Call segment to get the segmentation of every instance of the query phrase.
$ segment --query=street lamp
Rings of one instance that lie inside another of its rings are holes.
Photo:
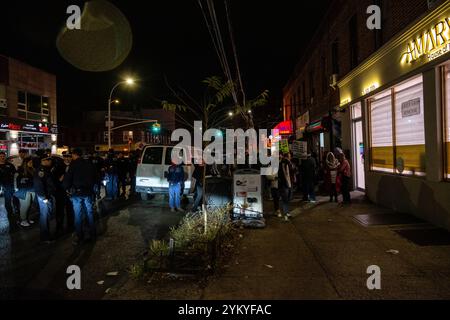
[[[111,90],[108,102],[108,149],[111,149],[111,124],[111,111],[112,97],[115,89],[121,85],[124,84],[131,86],[135,83],[134,79],[128,78],[124,81],[118,82]]]

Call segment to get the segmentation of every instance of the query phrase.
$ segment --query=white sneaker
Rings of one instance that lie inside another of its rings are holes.
[[[173,213],[176,212],[174,208],[172,208],[169,210]]]
[[[285,222],[289,222],[290,221],[289,216],[285,216],[284,219]]]
[[[288,218],[292,218],[291,214],[289,213],[285,216]]]
[[[22,221],[20,224],[21,227],[30,227],[30,223],[29,223],[26,221]]]
[[[33,220],[28,220],[28,222],[31,226],[32,225],[35,223]]]

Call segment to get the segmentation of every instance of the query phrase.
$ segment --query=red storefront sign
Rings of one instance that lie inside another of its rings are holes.
[[[279,134],[282,135],[292,135],[293,133],[293,124],[291,120],[282,122],[275,127],[274,129],[279,131]]]

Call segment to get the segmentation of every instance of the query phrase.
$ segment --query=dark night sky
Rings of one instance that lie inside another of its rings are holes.
[[[79,110],[106,108],[109,91],[122,75],[129,73],[137,75],[141,81],[138,88],[132,91],[120,90],[116,96],[124,101],[122,108],[132,105],[143,107],[158,107],[159,103],[154,98],[165,99],[169,97],[163,81],[165,74],[171,83],[178,84],[197,97],[201,92],[201,80],[208,76],[222,74],[212,43],[196,0],[111,1],[125,14],[131,25],[134,39],[132,52],[122,65],[112,71],[100,73],[85,72],[75,68],[60,57],[55,45],[56,36],[67,19],[66,9],[69,4],[81,4],[85,1],[67,0],[52,1],[2,1],[2,29],[6,31],[6,39],[0,42],[0,52],[56,74],[58,81],[58,108],[60,122],[70,124]],[[266,89],[270,89],[272,97],[279,97],[282,89],[302,51],[307,44],[325,11],[328,0],[305,1],[295,0],[231,0],[230,4],[235,37],[244,81],[248,96],[252,97]],[[218,8],[223,7],[223,1],[215,1]],[[221,29],[226,30],[224,23]]]

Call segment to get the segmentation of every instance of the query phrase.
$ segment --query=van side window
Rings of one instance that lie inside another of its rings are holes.
[[[161,164],[162,162],[163,152],[163,148],[159,147],[154,147],[156,148],[148,148],[146,149],[144,154],[142,163],[145,164]]]
[[[171,155],[172,155],[173,148],[167,148],[166,151],[165,160],[165,164],[167,165],[171,165],[172,163]],[[178,148],[175,150],[179,150],[180,156],[182,156],[184,160],[185,158],[185,150],[183,149],[178,149]]]

